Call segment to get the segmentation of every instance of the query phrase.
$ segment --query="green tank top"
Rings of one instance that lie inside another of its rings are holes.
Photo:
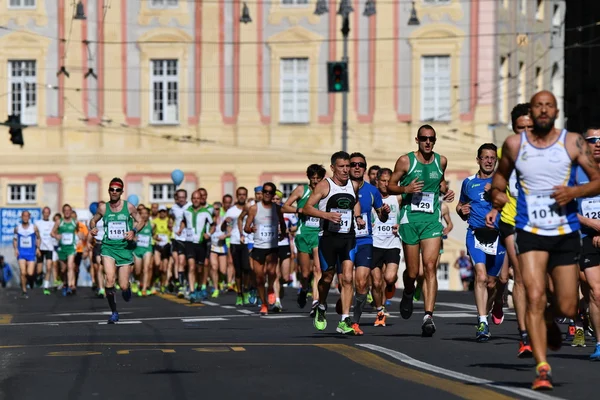
[[[315,217],[309,217],[303,214],[302,213],[299,217],[298,227],[297,231],[297,235],[304,234],[318,234],[320,227],[320,219]],[[303,194],[301,198],[297,200],[297,209],[304,207],[308,200],[312,192],[309,185],[305,183]],[[313,208],[319,208],[316,204]]]
[[[58,232],[61,236],[60,241],[60,247],[61,251],[75,251],[76,241],[75,235],[76,233],[76,222],[72,220],[69,222],[67,222],[62,218],[60,224],[58,228]]]
[[[124,200],[121,211],[117,212],[112,211],[108,203],[106,205],[106,210],[103,218],[105,233],[103,241],[103,245],[113,245],[127,243],[125,239],[125,234],[133,228],[133,222],[128,210],[128,202]]]
[[[137,234],[137,248],[150,249],[152,246],[152,225],[149,220],[145,225]]]
[[[401,208],[400,223],[403,224],[414,222],[438,222],[441,217],[441,210],[439,201],[440,193],[440,185],[443,174],[440,155],[435,152],[433,161],[427,165],[419,162],[414,152],[407,154],[409,158],[409,171],[402,179],[400,184],[404,186],[408,185],[416,178],[424,183],[421,193],[404,194]]]

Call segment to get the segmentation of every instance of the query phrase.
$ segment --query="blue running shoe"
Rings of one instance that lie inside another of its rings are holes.
[[[258,303],[257,302],[256,292],[253,290],[249,292],[249,296],[248,300],[250,304],[254,305]]]
[[[483,342],[488,341],[491,336],[488,324],[482,321],[478,323],[476,335],[476,341],[479,342]]]
[[[66,297],[68,295],[67,288],[68,287],[63,287],[62,292],[63,297]]]
[[[67,296],[73,295],[73,291],[70,287],[68,288],[67,289]]]
[[[119,321],[119,317],[118,312],[113,312],[111,316],[108,320],[108,324],[113,324]]]
[[[590,360],[600,361],[600,343],[597,343],[595,347],[595,349],[594,353],[590,355]]]
[[[129,302],[131,300],[132,294],[131,287],[128,287],[127,290],[123,290],[122,292],[122,296],[125,302]]]

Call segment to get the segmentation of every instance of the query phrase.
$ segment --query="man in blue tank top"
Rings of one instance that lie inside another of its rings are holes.
[[[494,208],[501,211],[507,201],[506,190],[508,180],[513,170],[517,171],[519,184],[518,191],[515,242],[527,300],[526,317],[527,327],[536,361],[536,377],[531,387],[535,390],[548,390],[553,388],[551,368],[547,361],[547,348],[558,350],[562,342],[562,334],[555,320],[554,310],[568,318],[574,319],[577,312],[578,300],[578,264],[581,243],[576,198],[600,195],[600,169],[583,137],[554,127],[558,113],[556,97],[546,90],[533,95],[530,103],[533,131],[510,136],[504,141],[499,167],[493,179],[491,194]],[[580,165],[588,176],[591,182],[580,186],[575,185],[575,165]],[[553,280],[555,297],[551,302],[553,307],[547,307],[546,284],[548,272]]]
[[[29,211],[23,211],[21,215],[21,222],[14,230],[14,235],[13,246],[15,254],[20,270],[20,276],[22,292],[22,297],[27,298],[27,283],[32,290],[34,287],[34,277],[36,260],[39,255],[40,235],[37,226],[31,222],[31,215]]]

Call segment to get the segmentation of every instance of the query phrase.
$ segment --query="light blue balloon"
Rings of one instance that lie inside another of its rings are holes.
[[[95,215],[97,211],[98,207],[98,202],[92,202],[89,207],[89,210],[92,215]]]
[[[128,195],[127,201],[133,205],[137,207],[139,203],[139,199],[137,195],[133,194],[129,196]]]
[[[177,186],[178,186],[182,183],[184,179],[184,175],[183,171],[177,169],[173,171],[171,175],[173,183]]]

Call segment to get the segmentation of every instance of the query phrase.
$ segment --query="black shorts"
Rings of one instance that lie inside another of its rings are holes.
[[[319,237],[319,243],[318,248],[321,270],[326,271],[330,270],[338,266],[338,270],[344,261],[350,261],[354,262],[354,250],[356,243],[356,239],[353,235],[343,236],[335,235]],[[341,269],[336,272],[340,273]]]
[[[508,224],[500,220],[499,223],[499,231],[501,240],[504,242],[505,239],[515,233],[515,226],[513,225]]]
[[[278,259],[281,261],[285,260],[291,257],[291,248],[289,244],[287,245],[279,246],[278,249]]]
[[[75,261],[75,268],[79,268],[83,258],[83,253],[81,252],[77,252],[75,256],[74,263]]]
[[[172,253],[171,250],[171,245],[172,244],[168,243],[167,244],[163,246],[155,245],[154,247],[154,251],[159,253],[161,258],[161,260],[166,260],[170,258]]]
[[[517,254],[523,254],[530,251],[543,251],[549,253],[548,269],[558,266],[577,264],[579,260],[582,245],[579,231],[559,236],[544,236],[538,235],[518,229],[516,229],[515,236],[515,246]]]
[[[261,264],[265,264],[266,259],[268,255],[273,254],[277,255],[278,251],[278,247],[274,248],[266,249],[258,248],[254,247],[251,253],[250,257],[256,261]]]
[[[232,261],[237,275],[239,278],[242,271],[250,271],[248,246],[245,244],[230,244],[230,250]]]
[[[37,262],[42,264],[43,260],[52,261],[52,250],[40,250],[41,255],[37,258]]]
[[[385,265],[390,264],[400,264],[400,254],[401,250],[398,248],[386,249],[373,247],[373,260],[372,264],[374,268],[381,268]]]
[[[172,239],[171,244],[171,249],[172,253],[177,253],[183,255],[186,253],[185,246],[186,242],[174,239]]]
[[[185,242],[185,252],[187,260],[194,259],[197,264],[203,265],[207,257],[207,248],[204,242],[200,243]]]
[[[95,264],[97,256],[98,257],[101,257],[102,242],[98,241],[97,241],[93,249],[93,260],[92,260]]]
[[[581,256],[579,262],[580,269],[583,271],[584,270],[591,267],[595,267],[600,265],[600,249],[593,246],[593,236],[587,236],[582,239],[582,243]]]

